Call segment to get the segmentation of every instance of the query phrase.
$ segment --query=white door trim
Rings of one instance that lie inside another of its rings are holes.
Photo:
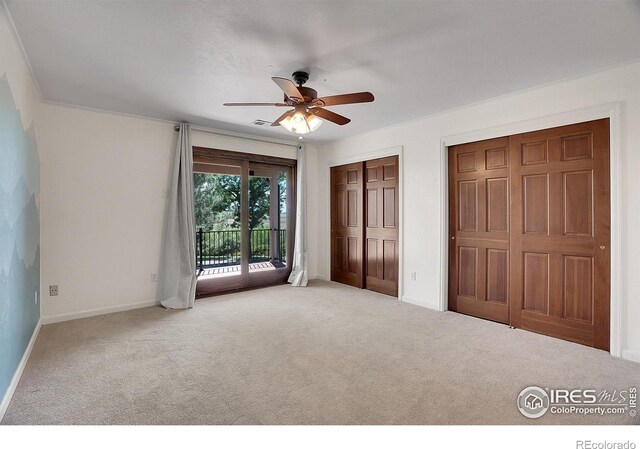
[[[441,201],[441,287],[439,307],[442,311],[447,310],[448,296],[448,212],[448,147],[454,145],[550,128],[605,118],[610,118],[610,167],[611,189],[611,262],[610,352],[614,357],[622,357],[622,327],[620,298],[623,297],[623,286],[621,280],[621,214],[620,155],[621,151],[620,140],[620,101],[595,106],[503,125],[447,136],[441,139]]]
[[[398,299],[403,300],[404,284],[403,269],[404,265],[404,204],[403,185],[404,181],[403,156],[404,147],[401,145],[388,148],[374,150],[329,160],[325,170],[326,179],[329,180],[329,189],[331,189],[330,180],[330,171],[331,167],[386,157],[391,156],[398,156],[398,171],[399,181],[398,183],[399,213],[400,224],[398,237],[399,241],[398,274]],[[326,241],[328,245],[327,252],[328,256],[325,268],[329,281],[331,276],[331,225],[329,216],[329,225],[326,231]],[[331,200],[329,196],[329,205]]]

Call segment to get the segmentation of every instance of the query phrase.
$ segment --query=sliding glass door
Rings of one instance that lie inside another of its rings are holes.
[[[291,269],[291,258],[293,246],[293,210],[295,161],[199,148],[194,148],[194,204],[196,227],[197,296],[202,297],[217,293],[245,288],[254,288],[286,281]]]
[[[288,246],[287,224],[289,220],[288,208],[290,169],[271,165],[250,163],[248,197],[249,202],[248,227],[249,255],[248,286],[252,286],[285,281],[290,271],[290,264],[287,257],[290,252]]]

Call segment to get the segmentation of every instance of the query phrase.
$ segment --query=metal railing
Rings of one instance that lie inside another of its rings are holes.
[[[196,264],[198,269],[237,265],[241,264],[241,229],[227,230],[205,231],[201,226],[196,233]],[[286,258],[286,229],[251,229],[250,234],[250,246],[249,263],[268,261],[284,262]]]

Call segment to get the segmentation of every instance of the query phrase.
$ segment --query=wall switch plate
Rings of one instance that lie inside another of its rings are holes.
[[[411,280],[415,281],[417,278],[417,274],[416,272],[412,272],[411,275]]]
[[[38,292],[37,289],[34,293],[34,304],[38,305]]]
[[[51,285],[49,286],[50,296],[57,296],[59,293],[58,285]]]
[[[151,278],[151,282],[156,282],[158,281],[158,277],[157,273],[151,273],[150,278]]]

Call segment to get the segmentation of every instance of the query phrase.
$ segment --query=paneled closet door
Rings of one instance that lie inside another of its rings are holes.
[[[513,326],[608,350],[609,344],[610,268],[609,119],[600,120],[512,136],[510,140],[510,153],[512,164],[512,223],[511,244],[513,257],[511,322]]]
[[[449,147],[450,248],[449,267],[449,309],[454,311],[504,323],[509,321],[509,226],[509,152],[508,137]]]
[[[382,293],[394,296],[398,296],[398,263],[399,247],[398,240],[399,230],[398,157],[394,156],[365,162],[365,211],[364,215],[365,227],[365,254],[364,259],[365,281],[365,288]]]
[[[363,163],[354,163],[331,168],[330,178],[331,186],[331,280],[360,288],[363,288],[363,270],[362,263],[363,249],[362,245],[363,235],[362,221],[363,217]]]
[[[609,119],[604,119],[450,147],[449,152],[450,208],[449,308],[455,311],[509,324],[516,327],[603,349],[609,350],[610,282],[610,214]]]

